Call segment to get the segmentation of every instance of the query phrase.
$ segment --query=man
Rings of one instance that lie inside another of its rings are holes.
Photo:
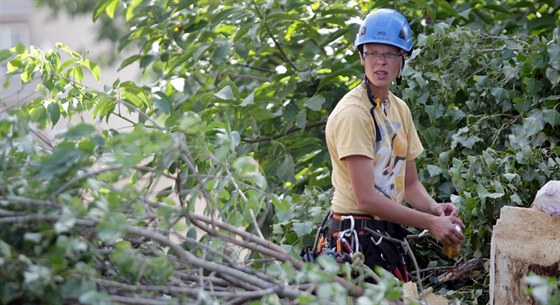
[[[403,235],[400,224],[429,230],[435,239],[447,246],[461,244],[465,237],[453,224],[464,226],[458,215],[456,207],[451,203],[438,204],[428,193],[419,180],[415,160],[423,151],[408,105],[390,91],[391,84],[399,78],[406,59],[412,54],[413,45],[410,26],[404,16],[392,9],[379,9],[370,13],[364,20],[355,42],[365,74],[363,83],[350,91],[342,98],[330,115],[326,127],[326,138],[332,164],[332,181],[335,192],[332,201],[332,212],[328,223],[329,247],[334,247],[343,240],[342,235],[349,239],[357,237],[360,250],[365,256],[365,262],[369,267],[380,266],[390,271],[403,281],[408,281],[408,276],[403,251],[399,245],[371,233],[366,227],[380,233],[401,239]],[[412,208],[402,205],[405,199]],[[359,234],[348,234],[350,230]]]

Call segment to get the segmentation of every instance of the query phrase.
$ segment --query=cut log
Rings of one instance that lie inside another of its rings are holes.
[[[531,305],[536,304],[527,293],[527,287],[523,280],[530,272],[547,277],[552,276],[556,277],[560,276],[560,217],[551,216],[544,212],[535,209],[512,207],[507,206],[501,209],[499,219],[493,228],[490,263],[490,305]]]

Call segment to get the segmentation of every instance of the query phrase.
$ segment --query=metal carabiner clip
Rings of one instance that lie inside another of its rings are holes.
[[[380,235],[379,239],[376,242],[372,235],[371,237],[370,237],[372,241],[374,244],[374,245],[378,246],[383,240],[383,236],[379,230],[376,230]]]
[[[345,215],[341,216],[341,221],[343,221],[347,219],[350,219],[351,225],[349,229],[350,231],[354,231],[355,227],[355,221],[353,216],[351,215]]]

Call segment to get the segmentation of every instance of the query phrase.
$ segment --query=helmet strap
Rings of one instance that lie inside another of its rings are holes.
[[[401,57],[402,62],[401,67],[399,71],[399,75],[397,77],[396,81],[397,85],[401,85],[402,81],[401,72],[404,67],[405,63],[405,59],[403,54]]]

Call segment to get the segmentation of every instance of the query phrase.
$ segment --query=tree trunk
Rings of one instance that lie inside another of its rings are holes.
[[[494,226],[491,245],[490,270],[490,305],[531,305],[536,304],[527,293],[527,286],[524,281],[525,276],[531,272],[545,277],[560,276],[560,217],[554,217],[536,209],[526,208],[521,208],[506,206],[500,210],[500,218]]]

